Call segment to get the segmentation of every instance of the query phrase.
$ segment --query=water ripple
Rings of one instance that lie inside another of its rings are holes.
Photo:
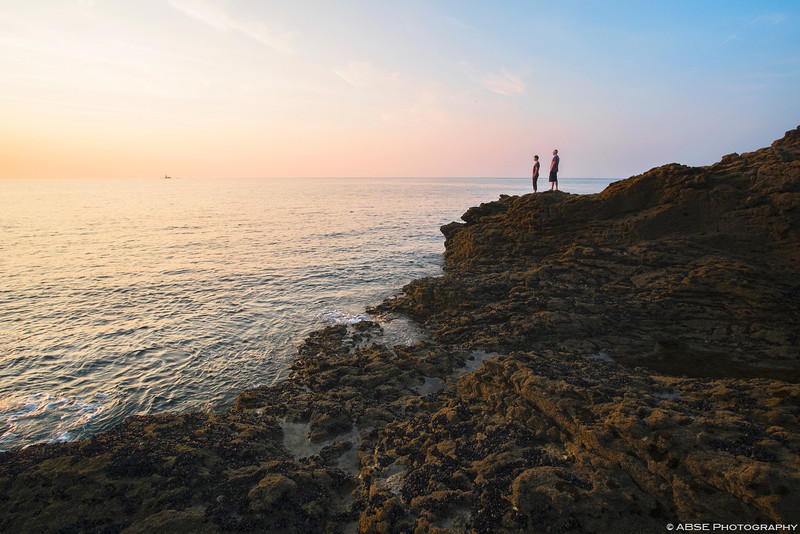
[[[411,279],[440,273],[444,243],[438,227],[460,217],[465,208],[506,195],[527,192],[527,180],[358,179],[310,180],[124,180],[0,181],[0,449],[15,449],[35,443],[79,439],[110,427],[132,414],[228,407],[242,389],[283,379],[302,339],[320,325],[364,320],[363,310],[396,292]]]

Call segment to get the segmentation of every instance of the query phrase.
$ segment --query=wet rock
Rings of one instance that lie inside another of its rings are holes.
[[[152,515],[134,524],[122,531],[125,534],[146,534],[154,532],[191,532],[199,534],[213,534],[219,532],[219,529],[214,525],[207,522],[203,511],[198,509],[184,511],[166,510]]]
[[[270,473],[259,481],[257,486],[248,493],[248,497],[250,500],[250,509],[257,512],[271,511],[278,506],[280,506],[282,500],[286,501],[290,506],[292,501],[296,499],[296,493],[298,489],[298,484],[286,476],[276,473]]]
[[[335,405],[326,405],[315,411],[311,417],[310,422],[311,432],[309,437],[313,441],[320,441],[332,438],[350,431],[353,425],[350,414],[342,407]]]

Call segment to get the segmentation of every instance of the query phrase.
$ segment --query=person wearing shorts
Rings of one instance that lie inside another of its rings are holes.
[[[551,162],[550,170],[549,175],[549,181],[551,184],[551,191],[554,190],[558,191],[558,183],[557,176],[559,165],[560,158],[559,158],[557,149],[553,149],[553,158]]]

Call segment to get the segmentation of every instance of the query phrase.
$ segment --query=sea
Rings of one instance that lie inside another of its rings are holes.
[[[416,278],[441,275],[444,249],[440,226],[458,220],[468,208],[501,196],[531,193],[530,178],[428,178],[174,179],[124,180],[0,180],[0,451],[15,450],[37,443],[79,440],[108,429],[132,414],[225,410],[245,388],[276,383],[287,377],[298,346],[309,333],[327,325],[353,323],[367,318],[366,309],[401,291],[403,285]],[[600,193],[613,179],[560,179],[561,190],[578,194]],[[385,325],[397,343],[414,342],[414,325],[395,317]]]

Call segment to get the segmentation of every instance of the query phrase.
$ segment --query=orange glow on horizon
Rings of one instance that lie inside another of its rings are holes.
[[[690,31],[679,9],[656,6],[641,8],[654,16],[608,5],[602,11],[516,2],[507,9],[489,11],[479,6],[412,4],[400,14],[393,6],[319,2],[273,5],[247,0],[169,0],[141,5],[84,0],[69,3],[48,1],[7,5],[0,20],[0,66],[5,74],[0,92],[0,178],[125,178],[173,175],[206,177],[413,176],[527,176],[532,154],[561,150],[564,177],[626,177],[672,160],[695,166],[713,163],[724,153],[758,149],[795,127],[800,111],[791,53],[800,41],[800,25],[789,22],[800,16],[800,6],[783,6],[782,12],[765,18],[756,6],[732,8],[723,21],[714,10],[691,8],[708,32]],[[767,53],[774,59],[768,63],[751,60]],[[738,119],[746,108],[748,121]]]

